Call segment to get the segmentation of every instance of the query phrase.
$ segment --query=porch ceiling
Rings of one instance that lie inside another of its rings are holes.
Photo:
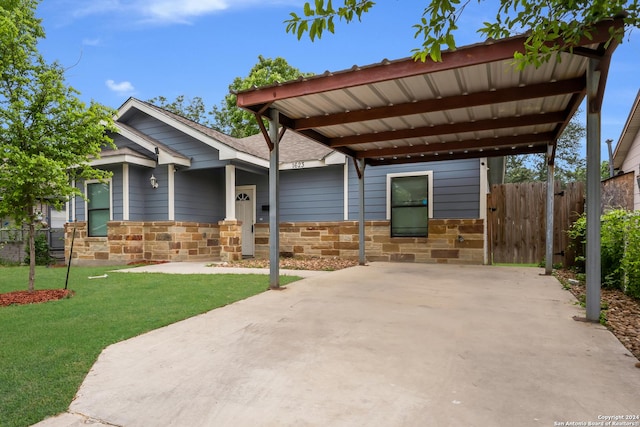
[[[597,105],[601,104],[610,58],[617,43],[606,45],[610,27],[622,28],[621,20],[604,21],[595,28],[591,39],[574,48],[572,52],[562,52],[559,61],[551,61],[537,68],[531,67],[519,72],[512,64],[514,52],[524,50],[525,36],[462,47],[455,51],[442,53],[442,62],[417,62],[409,58],[349,69],[243,91],[237,94],[237,106],[268,118],[272,109],[279,111],[281,125],[340,152],[373,165],[485,157],[547,152],[549,146],[554,154],[556,141],[586,95],[586,71],[589,57],[599,58],[601,74]]]

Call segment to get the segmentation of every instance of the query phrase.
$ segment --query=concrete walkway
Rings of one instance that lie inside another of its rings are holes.
[[[211,266],[212,262],[176,262],[174,263],[164,263],[144,266],[121,270],[118,272],[145,273],[185,274],[269,274],[269,268],[243,268],[235,267]],[[296,276],[305,278],[319,276],[329,272],[323,271],[295,270],[286,269],[280,269],[280,275]]]
[[[640,370],[633,365],[637,362],[610,332],[600,325],[573,321],[573,315],[585,315],[570,293],[563,290],[555,278],[539,275],[541,269],[527,268],[374,263],[309,278],[289,285],[286,290],[268,292],[108,347],[89,373],[66,414],[40,422],[38,427],[128,426],[552,426],[570,422],[598,422],[609,416],[640,414]]]

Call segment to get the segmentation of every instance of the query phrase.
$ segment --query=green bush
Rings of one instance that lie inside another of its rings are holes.
[[[626,226],[626,242],[624,256],[621,263],[621,267],[625,274],[625,282],[624,284],[626,293],[640,299],[640,212],[636,211],[628,215]]]
[[[586,243],[586,215],[582,213],[571,226],[567,233],[570,239],[570,245],[575,251],[575,268],[578,273],[584,273],[585,262],[584,251]]]
[[[614,210],[607,213],[601,217],[601,254],[602,284],[604,287],[623,290],[623,282],[624,274],[621,263],[625,253],[625,225],[627,216],[627,212],[623,210]]]
[[[640,298],[640,212],[630,212],[623,210],[613,210],[601,216],[601,282],[603,287],[619,289],[636,298]],[[572,226],[568,232],[569,236],[573,241],[573,245],[576,249],[576,253],[583,254],[586,241],[586,216],[582,215]],[[578,255],[575,260],[578,265],[584,262],[584,255]]]
[[[52,263],[52,259],[50,255],[49,246],[46,234],[36,234],[35,239],[35,247],[36,265],[48,265]],[[27,264],[31,263],[30,262],[29,244],[25,248],[26,257],[23,261]]]

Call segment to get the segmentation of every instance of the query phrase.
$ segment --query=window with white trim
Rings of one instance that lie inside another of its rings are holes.
[[[110,195],[110,183],[92,182],[86,184],[87,210],[88,236],[93,237],[107,237],[107,223],[110,219],[111,214],[110,207],[111,196]]]
[[[387,174],[387,218],[390,222],[391,237],[428,237],[428,221],[433,212],[432,203],[433,175],[432,171],[391,174]]]

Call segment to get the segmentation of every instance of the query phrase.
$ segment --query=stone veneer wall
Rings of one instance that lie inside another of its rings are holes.
[[[390,221],[365,221],[365,253],[367,261],[380,261],[467,264],[484,264],[484,224],[482,219],[430,219],[429,224],[429,236],[425,238],[390,238]],[[306,256],[335,257],[359,259],[358,221],[342,221],[340,222],[314,222],[280,223],[280,253],[289,256]],[[257,258],[269,258],[269,224],[256,224],[255,246]]]
[[[73,263],[86,265],[97,264],[124,264],[141,261],[213,261],[220,260],[220,233],[218,224],[172,221],[150,221],[146,222],[128,221],[111,221],[107,223],[108,237],[87,237],[87,222],[75,222],[76,232],[73,250]],[[65,258],[68,262],[74,225],[68,222],[65,226]]]
[[[231,261],[241,259],[241,222],[233,220],[211,224],[173,221],[140,222],[130,221],[109,221],[107,237],[87,237],[87,222],[77,222],[73,258],[75,264],[123,264],[146,261]],[[429,224],[429,238],[390,238],[390,221],[365,221],[366,257],[368,261],[383,261],[426,262],[466,264],[482,264],[484,260],[484,224],[482,219],[430,219]],[[359,259],[358,221],[340,221],[336,222],[313,222],[281,223],[280,234],[280,254],[291,256],[337,257]],[[269,224],[255,224],[255,258],[269,258]],[[65,224],[65,259],[68,260],[74,224]]]
[[[236,261],[242,259],[242,246],[241,242],[242,232],[242,222],[237,220],[225,220],[219,222],[219,243],[221,247],[220,253],[221,257],[224,261]]]

